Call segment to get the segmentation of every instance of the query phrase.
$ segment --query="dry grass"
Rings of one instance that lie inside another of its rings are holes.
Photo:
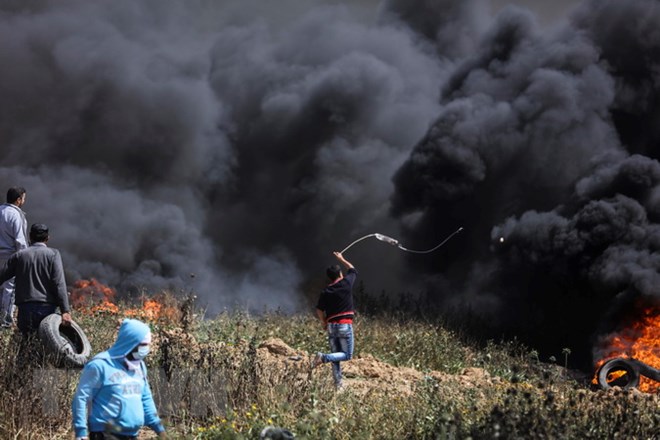
[[[553,438],[596,439],[607,438],[660,439],[659,395],[647,395],[632,391],[595,391],[588,383],[569,378],[561,367],[539,363],[533,353],[516,343],[490,344],[478,349],[436,323],[420,322],[389,316],[375,318],[361,317],[356,323],[356,357],[372,356],[391,365],[414,368],[424,373],[408,394],[365,378],[363,387],[335,393],[328,373],[307,370],[307,360],[286,353],[270,361],[258,346],[273,336],[285,341],[296,353],[312,353],[327,346],[324,335],[313,317],[270,314],[257,317],[242,313],[226,314],[204,321],[191,315],[189,302],[179,304],[186,311],[173,318],[152,320],[155,349],[148,359],[152,388],[173,438],[198,439],[253,439],[267,425],[285,426],[301,439],[467,439],[549,439]],[[0,334],[0,438],[54,439],[72,438],[70,404],[79,372],[52,369],[38,359],[33,369],[17,365],[18,340],[7,332]],[[111,346],[122,311],[118,314],[75,315],[92,343],[94,353]],[[500,380],[464,382],[460,375],[465,368],[482,369]]]

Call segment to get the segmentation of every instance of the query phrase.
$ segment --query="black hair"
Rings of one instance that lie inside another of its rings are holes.
[[[6,199],[7,203],[14,203],[26,193],[26,191],[23,187],[15,186],[8,189]]]
[[[329,266],[326,270],[326,274],[330,281],[335,281],[340,277],[341,273],[341,268],[340,266],[335,264],[336,265]]]
[[[32,224],[30,231],[30,243],[45,242],[49,239],[49,231],[48,227],[44,224]]]

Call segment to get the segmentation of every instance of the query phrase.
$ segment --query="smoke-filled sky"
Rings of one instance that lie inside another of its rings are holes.
[[[167,288],[196,292],[211,312],[236,305],[307,311],[308,286],[316,286],[332,254],[363,234],[378,232],[399,238],[408,248],[431,248],[461,225],[466,230],[433,255],[409,257],[383,243],[366,241],[347,252],[368,288],[421,292],[449,309],[470,310],[505,331],[527,335],[529,341],[551,348],[572,347],[585,353],[624,303],[640,298],[657,303],[660,200],[657,114],[660,6],[657,0],[594,0],[558,2],[463,0],[308,1],[211,0],[28,1],[0,3],[0,184],[26,186],[28,221],[50,224],[53,245],[62,251],[68,282],[93,277],[120,289]]]

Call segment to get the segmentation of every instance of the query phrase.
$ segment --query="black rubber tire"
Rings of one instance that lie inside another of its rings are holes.
[[[44,318],[40,324],[38,333],[41,340],[48,351],[55,356],[57,367],[76,368],[82,368],[87,361],[91,353],[91,346],[88,339],[80,326],[76,323],[72,321],[71,326],[63,326],[60,314],[55,313]]]
[[[634,388],[638,387],[640,379],[640,374],[634,363],[624,358],[614,358],[604,363],[600,368],[597,375],[597,379],[600,386],[604,389],[609,389],[614,386],[618,386],[624,389]],[[618,379],[612,382],[608,382],[607,378],[609,374],[618,371],[624,371],[626,374],[623,379]]]

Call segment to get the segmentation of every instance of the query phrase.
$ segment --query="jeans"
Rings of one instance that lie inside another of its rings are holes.
[[[17,325],[19,330],[24,336],[32,333],[36,333],[42,320],[57,310],[57,305],[48,303],[28,302],[26,303],[18,304],[18,310]]]
[[[328,323],[328,337],[331,353],[321,355],[323,362],[331,362],[332,366],[334,383],[336,387],[341,387],[342,383],[342,375],[340,361],[347,361],[351,359],[353,355],[354,344],[353,329],[352,324],[338,324]]]
[[[11,326],[13,323],[14,297],[15,285],[15,278],[11,278],[0,286],[1,297],[0,298],[0,326]],[[4,266],[8,258],[0,258],[0,267]]]
[[[38,329],[43,319],[57,310],[57,305],[53,304],[33,302],[17,304],[18,311],[17,320],[17,327],[23,337],[20,340],[19,348],[16,360],[18,365],[33,368],[43,366],[48,361],[43,357],[45,353],[38,336]]]

